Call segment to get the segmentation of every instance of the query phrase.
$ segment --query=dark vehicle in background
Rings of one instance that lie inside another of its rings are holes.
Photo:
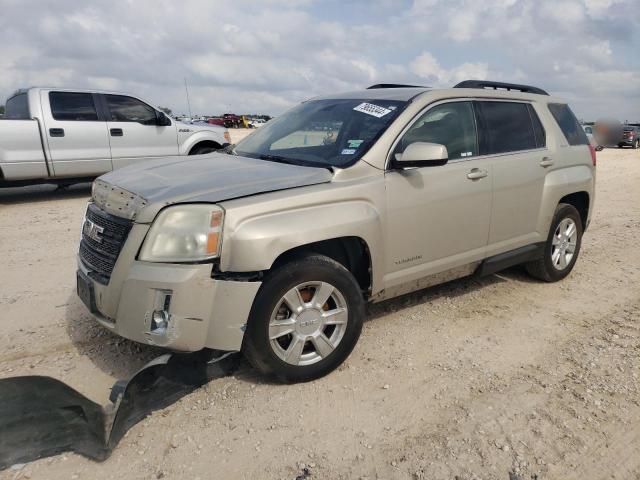
[[[622,138],[617,147],[621,148],[625,146],[629,146],[635,149],[640,148],[640,127],[637,126],[625,125],[622,130]]]
[[[223,125],[227,128],[239,128],[241,127],[243,123],[241,118],[237,115],[229,113],[227,113],[223,115]]]

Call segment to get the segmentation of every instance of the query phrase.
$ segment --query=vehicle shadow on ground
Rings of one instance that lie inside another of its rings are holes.
[[[91,195],[91,183],[82,183],[59,189],[54,185],[39,185],[20,187],[0,188],[0,205],[6,205],[27,203],[34,202],[45,202],[66,199],[70,199],[88,197]]]

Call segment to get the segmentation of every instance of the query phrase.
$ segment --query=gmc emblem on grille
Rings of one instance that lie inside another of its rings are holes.
[[[85,222],[83,226],[83,231],[84,235],[85,235],[98,243],[102,243],[102,238],[101,234],[103,233],[104,229],[103,227],[97,225],[89,219],[85,219]]]

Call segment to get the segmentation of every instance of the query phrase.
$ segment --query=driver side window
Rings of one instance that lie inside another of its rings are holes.
[[[448,153],[448,158],[452,160],[474,156],[478,154],[478,143],[473,110],[471,102],[465,101],[463,102],[452,102],[441,104],[430,109],[417,120],[404,135],[396,148],[395,153],[402,153],[409,144],[416,142],[429,142],[446,146]]]
[[[107,94],[103,97],[105,97],[110,113],[110,120],[114,122],[134,122],[146,125],[154,125],[156,121],[156,113],[154,109],[139,100],[128,96]]]

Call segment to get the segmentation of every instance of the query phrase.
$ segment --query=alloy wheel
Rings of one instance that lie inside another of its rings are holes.
[[[292,288],[280,299],[271,315],[269,326],[269,337],[271,348],[280,359],[287,363],[298,366],[310,365],[318,362],[329,356],[337,348],[344,336],[348,321],[348,308],[343,294],[334,286],[327,282],[305,282]]]

